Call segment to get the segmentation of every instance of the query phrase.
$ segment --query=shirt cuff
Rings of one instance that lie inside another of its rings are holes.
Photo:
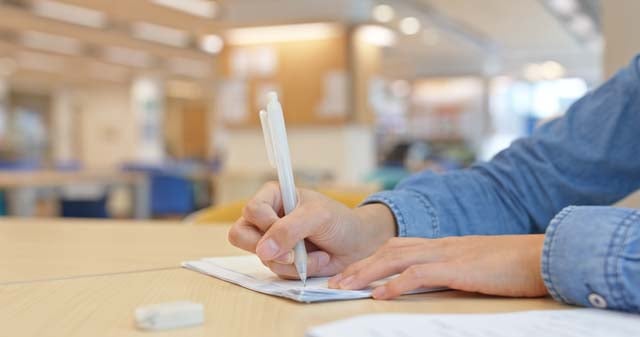
[[[435,210],[430,201],[423,195],[409,189],[386,191],[376,193],[368,197],[361,205],[376,203],[381,203],[386,205],[392,212],[395,218],[397,226],[397,232],[399,237],[414,237],[435,238],[439,237],[439,225]]]
[[[546,231],[541,262],[542,277],[549,292],[556,300],[571,304],[589,307],[634,311],[634,301],[630,296],[626,267],[629,254],[628,239],[640,234],[636,225],[640,219],[640,211],[620,208],[592,206],[582,207],[571,206],[564,209],[552,220]]]

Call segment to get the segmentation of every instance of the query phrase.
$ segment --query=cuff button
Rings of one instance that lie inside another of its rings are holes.
[[[596,293],[591,293],[588,297],[588,299],[590,303],[593,307],[602,309],[607,308],[607,301],[600,295]]]

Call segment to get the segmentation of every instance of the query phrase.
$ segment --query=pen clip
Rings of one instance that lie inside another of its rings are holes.
[[[263,133],[265,144],[268,160],[272,167],[276,168],[275,155],[274,145],[270,128],[269,117],[265,110],[261,110],[259,114],[260,118],[261,125]]]

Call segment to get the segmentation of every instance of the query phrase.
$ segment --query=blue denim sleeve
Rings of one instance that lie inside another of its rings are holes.
[[[554,218],[546,231],[542,262],[542,275],[547,288],[555,299],[570,304],[635,312],[640,313],[640,211],[610,207],[572,207],[565,209]]]
[[[543,233],[554,216],[565,207],[571,205],[610,205],[640,187],[640,78],[637,56],[631,64],[601,86],[572,105],[563,117],[543,125],[530,137],[518,140],[487,163],[479,164],[467,169],[439,175],[429,172],[418,173],[401,182],[395,190],[378,193],[368,198],[364,203],[384,203],[391,209],[396,219],[399,236],[436,238],[445,236],[477,234],[516,234]]]

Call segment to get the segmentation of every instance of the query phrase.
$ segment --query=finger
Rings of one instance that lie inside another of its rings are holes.
[[[394,298],[410,291],[422,288],[427,288],[446,287],[450,285],[456,273],[454,269],[450,264],[442,263],[433,263],[429,264],[415,265],[408,268],[396,278],[395,278],[383,285],[374,289],[372,296],[376,299],[384,300]]]
[[[307,265],[307,273],[309,277],[326,276],[333,275],[335,267],[335,263],[332,263],[329,255],[323,251],[315,251],[308,254]],[[287,279],[299,279],[298,272],[293,264],[283,264],[279,263],[275,261],[267,261],[266,264],[272,271],[281,277]]]
[[[341,273],[332,278],[329,283],[330,287],[350,290],[355,289],[361,289],[366,287],[374,281],[402,272],[411,265],[420,264],[433,261],[436,255],[424,245],[428,244],[423,238],[419,246],[414,240],[408,239],[395,239],[386,244],[373,255],[349,266]]]
[[[228,233],[228,239],[231,244],[237,247],[250,252],[255,253],[256,247],[263,234],[255,227],[249,223],[242,217],[231,227]]]
[[[256,253],[262,260],[269,261],[293,249],[296,243],[316,232],[321,230],[322,225],[326,225],[330,220],[330,215],[328,211],[313,209],[315,210],[309,210],[303,206],[300,206],[291,213],[275,222],[266,232],[260,240],[256,249]]]
[[[243,216],[245,220],[257,227],[261,232],[266,232],[269,227],[279,219],[278,214],[282,208],[282,203],[280,191],[278,184],[274,182],[271,182],[264,185],[245,206],[243,209]]]
[[[387,256],[373,256],[361,261],[352,267],[330,282],[333,287],[348,290],[352,290],[365,288],[371,283],[375,281],[401,272],[411,265],[411,257],[399,257],[398,259]]]

